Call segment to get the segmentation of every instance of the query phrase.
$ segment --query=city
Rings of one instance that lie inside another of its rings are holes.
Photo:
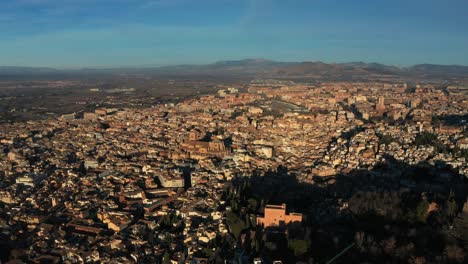
[[[443,89],[432,85],[367,82],[327,82],[314,85],[266,79],[253,81],[244,87],[223,87],[213,94],[197,96],[175,103],[161,103],[145,108],[101,108],[81,114],[65,114],[57,118],[3,124],[0,134],[2,151],[1,169],[3,178],[0,192],[2,241],[11,248],[10,258],[36,263],[100,263],[104,262],[191,263],[250,261],[254,262],[327,260],[351,243],[361,243],[362,251],[366,250],[365,238],[349,237],[375,232],[362,227],[340,230],[337,225],[369,220],[372,213],[388,229],[405,216],[417,224],[410,231],[421,237],[425,225],[433,227],[431,237],[449,225],[452,232],[466,233],[467,224],[454,227],[457,216],[468,214],[467,194],[466,190],[468,141],[465,119],[454,125],[452,117],[466,117],[468,113],[467,88],[450,86]],[[326,240],[331,235],[334,245],[316,253],[314,238]],[[445,250],[455,250],[455,259],[460,246],[446,244],[439,254],[424,252],[425,258],[440,258]],[[413,245],[402,257],[418,257],[422,244]],[[387,240],[402,235],[400,230],[386,230]],[[404,210],[415,210],[415,216],[408,216]],[[369,197],[376,204],[367,204]],[[394,244],[392,250],[401,249]]]
[[[352,0],[0,0],[0,264],[381,264],[468,264],[468,0]]]

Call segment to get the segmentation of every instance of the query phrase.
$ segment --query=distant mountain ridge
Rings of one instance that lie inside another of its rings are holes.
[[[28,67],[8,66],[0,66],[0,74],[34,74],[49,73],[53,73],[61,71],[59,70],[48,67]]]
[[[438,74],[457,75],[468,75],[468,66],[452,65],[447,65],[425,64],[418,64],[420,65],[415,65],[409,68],[411,71],[420,72],[427,74]]]
[[[325,63],[320,61],[288,62],[282,62],[264,59],[244,59],[240,60],[219,61],[214,63],[202,65],[182,65],[155,67],[137,67],[115,68],[98,69],[86,68],[75,70],[63,70],[45,67],[10,67],[6,66],[0,67],[0,75],[12,75],[71,74],[135,74],[176,75],[232,75],[249,77],[254,76],[327,76],[331,77],[336,76],[394,75],[399,76],[426,76],[430,75],[451,77],[455,76],[468,77],[468,66],[452,65],[420,64],[408,67],[399,67],[377,63],[354,62],[342,63]]]

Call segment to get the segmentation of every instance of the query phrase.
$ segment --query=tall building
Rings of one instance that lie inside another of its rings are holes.
[[[383,96],[381,96],[380,98],[379,96],[378,102],[376,106],[376,110],[378,111],[382,111],[385,110],[385,101]]]

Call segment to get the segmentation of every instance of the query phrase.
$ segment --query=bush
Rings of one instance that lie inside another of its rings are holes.
[[[230,232],[234,235],[236,239],[238,239],[242,230],[246,229],[247,227],[247,225],[235,214],[231,212],[228,212],[227,215],[227,223],[229,227]]]
[[[380,134],[378,135],[379,139],[379,144],[382,144],[389,145],[393,142],[398,142],[398,140],[397,140],[393,137],[390,135],[386,135],[388,134],[382,135]]]
[[[443,153],[447,153],[451,150],[448,147],[439,140],[438,139],[436,134],[424,131],[424,132],[418,134],[415,139],[415,144],[418,146],[426,145],[434,147],[436,152]]]
[[[437,136],[436,134],[424,131],[425,132],[422,132],[417,135],[416,134],[415,143],[417,146],[426,145],[431,145],[431,146],[438,142]]]
[[[307,241],[306,240],[294,239],[290,239],[288,242],[289,248],[294,251],[294,255],[297,256],[298,256],[302,255],[306,253],[308,249]]]

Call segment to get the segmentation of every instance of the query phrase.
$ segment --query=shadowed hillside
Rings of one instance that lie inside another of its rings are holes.
[[[467,241],[453,235],[468,233],[467,212],[461,212],[467,198],[468,186],[465,178],[451,170],[446,164],[440,163],[433,166],[423,163],[412,166],[387,157],[387,163],[378,165],[373,170],[357,170],[327,178],[316,178],[313,184],[298,182],[294,174],[284,167],[247,178],[239,178],[234,181],[230,192],[236,193],[230,203],[240,220],[247,214],[260,214],[264,205],[286,203],[289,211],[300,212],[304,214],[305,219],[302,227],[290,226],[286,233],[245,226],[242,233],[246,234],[254,232],[256,238],[251,241],[238,242],[251,257],[260,256],[268,262],[279,258],[288,263],[324,263],[349,245],[355,243],[353,247],[333,263],[462,263],[467,253]]]

